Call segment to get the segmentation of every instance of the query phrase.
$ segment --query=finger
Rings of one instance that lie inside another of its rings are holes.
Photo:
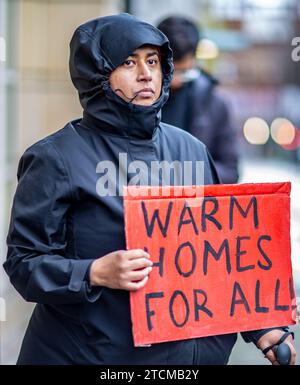
[[[265,356],[274,366],[276,362],[278,365],[277,359],[273,351],[274,350],[269,350]]]
[[[150,255],[148,253],[141,249],[132,249],[134,250],[129,250],[124,253],[124,257],[125,256],[130,260],[132,260],[140,258],[145,258],[150,259]]]
[[[141,270],[135,271],[131,271],[128,275],[128,279],[131,281],[139,281],[143,279],[147,276],[148,276],[152,269],[151,265],[150,267],[147,267]]]
[[[129,261],[128,262],[127,266],[128,270],[132,271],[135,270],[144,269],[144,268],[153,266],[153,262],[149,259],[145,258],[138,258],[140,259],[136,259]]]
[[[132,291],[136,291],[140,289],[145,286],[149,278],[148,275],[138,282],[130,282],[127,286],[127,290]]]

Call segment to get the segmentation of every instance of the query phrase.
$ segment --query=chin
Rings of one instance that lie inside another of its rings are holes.
[[[150,99],[142,99],[140,100],[136,100],[132,103],[134,104],[142,106],[150,106],[154,104],[156,100]]]

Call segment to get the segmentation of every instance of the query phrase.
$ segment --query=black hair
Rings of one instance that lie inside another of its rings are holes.
[[[173,50],[173,55],[174,61],[180,60],[186,55],[191,53],[193,56],[196,52],[199,40],[200,40],[200,32],[195,23],[189,19],[181,16],[170,16],[159,23],[157,27],[162,32],[166,35],[170,42],[171,49]]]

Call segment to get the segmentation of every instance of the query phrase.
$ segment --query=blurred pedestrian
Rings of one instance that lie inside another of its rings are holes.
[[[197,26],[190,19],[180,16],[170,16],[159,23],[158,28],[168,37],[173,52],[174,66],[175,70],[171,86],[170,98],[162,110],[162,121],[184,129],[202,141],[208,148],[213,158],[222,183],[236,183],[238,179],[238,160],[237,137],[230,110],[225,100],[218,91],[218,82],[209,74],[196,66],[196,53],[200,36]]]

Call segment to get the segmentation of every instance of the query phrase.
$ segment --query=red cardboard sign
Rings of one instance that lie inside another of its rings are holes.
[[[270,183],[266,184],[218,185],[189,187],[188,193],[179,191],[183,187],[128,187],[124,195],[126,233],[127,249],[144,248],[150,255],[154,265],[146,286],[139,291],[130,293],[131,313],[135,346],[177,340],[294,324],[296,317],[296,304],[290,255],[290,183]],[[199,198],[199,190],[205,194]]]

